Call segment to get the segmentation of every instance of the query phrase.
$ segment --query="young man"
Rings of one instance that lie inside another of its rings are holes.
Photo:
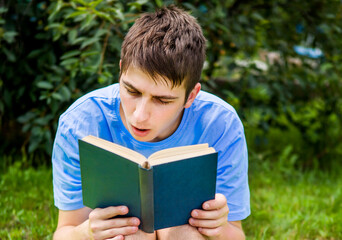
[[[122,46],[119,83],[90,93],[77,100],[60,118],[54,146],[52,161],[55,205],[59,208],[59,217],[54,239],[245,239],[241,223],[250,213],[248,180],[247,173],[247,149],[242,124],[234,109],[224,101],[208,93],[202,91],[199,81],[205,56],[205,40],[200,27],[194,18],[185,12],[175,7],[161,8],[155,13],[146,14],[137,20],[126,36]],[[83,205],[77,140],[88,135],[97,136],[133,149],[147,156],[158,150],[178,146],[202,143],[206,143],[215,148],[219,156],[217,174],[217,192],[215,199],[205,202],[202,209],[194,209],[187,225],[164,229],[148,234],[137,229],[141,221],[134,217],[123,217],[130,210],[125,206],[114,206],[103,209],[89,209]]]

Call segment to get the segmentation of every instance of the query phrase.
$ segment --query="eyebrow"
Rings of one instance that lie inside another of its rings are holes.
[[[153,95],[154,98],[162,99],[173,100],[180,98],[175,96],[169,95]],[[122,81],[124,84],[125,85],[135,91],[140,92],[142,91],[139,90],[131,84],[128,82],[126,82],[123,78]]]

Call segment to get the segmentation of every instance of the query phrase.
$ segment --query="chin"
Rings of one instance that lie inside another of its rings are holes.
[[[153,138],[152,138],[148,136],[143,137],[137,136],[131,133],[134,138],[135,139],[142,142],[153,142]]]

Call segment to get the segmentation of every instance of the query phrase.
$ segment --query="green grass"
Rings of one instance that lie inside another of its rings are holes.
[[[277,165],[273,166],[267,162],[251,158],[249,179],[251,192],[252,215],[242,222],[248,239],[342,239],[342,177],[342,170],[336,167],[334,172],[325,172],[313,171],[304,173]],[[50,239],[57,223],[57,211],[53,204],[51,169],[46,168],[22,170],[19,164],[15,164],[0,175],[0,239]]]
[[[19,164],[15,164],[7,169],[5,173],[0,173],[0,239],[51,239],[52,235],[57,223],[57,211],[53,204],[52,185],[52,178],[51,169],[44,168],[38,169],[28,169],[22,170]]]
[[[342,239],[342,177],[341,179],[342,172],[341,167],[337,167],[333,170],[324,172],[316,170],[305,172],[298,171],[293,168],[288,169],[276,164],[272,165],[267,162],[256,161],[256,163],[252,163],[249,178],[251,194],[251,201],[252,215],[244,221],[244,229],[249,239]]]

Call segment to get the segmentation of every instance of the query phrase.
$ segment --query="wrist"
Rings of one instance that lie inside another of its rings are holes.
[[[90,226],[90,220],[88,219],[81,224],[76,227],[75,226],[75,231],[76,231],[78,236],[81,237],[78,239],[85,240],[92,240],[93,238],[92,232]]]
[[[77,226],[63,226],[58,228],[55,232],[53,238],[53,240],[62,240],[66,239],[83,240],[87,240],[91,239],[88,233],[88,220],[86,224],[85,222]]]

